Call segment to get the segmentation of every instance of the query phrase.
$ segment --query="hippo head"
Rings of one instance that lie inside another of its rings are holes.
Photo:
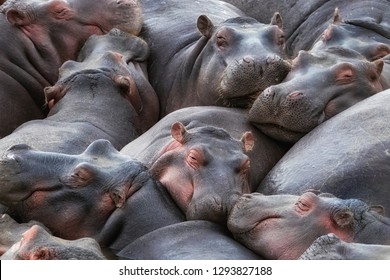
[[[106,140],[97,140],[89,145],[83,153],[78,155],[71,155],[49,152],[42,152],[25,145],[15,145],[8,149],[0,161],[0,202],[6,206],[13,212],[20,222],[35,220],[43,223],[57,236],[68,239],[73,239],[85,236],[93,236],[96,232],[105,222],[107,218],[115,209],[123,207],[126,199],[139,189],[148,178],[149,174],[141,163],[121,154]]]
[[[228,221],[228,227],[237,240],[261,256],[267,259],[296,259],[319,237],[329,233],[333,233],[346,242],[356,241],[356,235],[363,229],[370,226],[372,219],[367,219],[367,213],[375,212],[383,209],[379,207],[370,207],[362,201],[354,199],[340,199],[328,194],[317,195],[311,192],[307,192],[300,196],[292,195],[273,195],[267,196],[257,193],[243,195],[232,209]]]
[[[243,17],[231,18],[215,26],[207,16],[203,15],[198,18],[198,29],[208,41],[204,51],[208,59],[201,62],[203,67],[200,72],[200,84],[205,86],[198,91],[201,94],[211,92],[205,87],[210,87],[211,80],[214,80],[217,86],[211,90],[219,92],[219,103],[230,106],[245,107],[252,103],[254,98],[266,88],[271,85],[281,82],[290,69],[290,64],[286,59],[284,37],[282,29],[282,19],[280,14],[276,13],[269,24],[260,23],[253,18]]]
[[[83,238],[75,240],[65,240],[52,235],[42,227],[38,225],[34,225],[23,233],[21,239],[12,246],[5,254],[1,256],[1,259],[6,260],[96,260],[105,259],[105,258],[98,243],[93,238]]]
[[[253,136],[251,132],[245,132],[241,140],[234,140],[225,130],[210,126],[195,125],[195,128],[187,130],[179,121],[172,125],[171,132],[173,140],[163,148],[158,159],[150,169],[155,178],[159,180],[166,188],[174,200],[189,220],[208,220],[223,224],[226,224],[227,213],[237,198],[243,193],[249,193],[249,179],[248,174],[251,162],[245,153],[253,148]]]
[[[249,121],[256,126],[266,134],[281,141],[294,143],[299,139],[318,125],[358,102],[383,90],[385,86],[381,85],[381,74],[384,63],[382,59],[372,62],[368,61],[358,53],[352,50],[348,50],[341,48],[331,47],[325,50],[311,51],[300,51],[298,55],[293,61],[293,67],[282,83],[269,87],[261,93],[253,104],[249,112]]]
[[[8,21],[13,25],[18,26],[34,43],[35,47],[43,51],[42,55],[44,58],[46,53],[54,54],[58,54],[59,64],[69,59],[75,59],[78,52],[86,40],[93,34],[104,34],[108,32],[113,28],[118,28],[126,32],[138,35],[141,29],[143,23],[140,5],[137,0],[123,0],[119,1],[115,0],[49,0],[45,1],[39,0],[23,0],[21,1],[9,0],[2,5],[0,11],[5,14]]]
[[[312,50],[318,50],[327,48],[333,46],[337,46],[357,51],[367,58],[370,62],[384,57],[390,53],[390,49],[389,45],[390,41],[389,34],[385,35],[377,31],[377,28],[368,26],[368,22],[363,27],[361,22],[357,22],[353,20],[349,21],[344,21],[340,15],[338,9],[336,8],[332,22],[324,31],[319,39],[313,44]]]

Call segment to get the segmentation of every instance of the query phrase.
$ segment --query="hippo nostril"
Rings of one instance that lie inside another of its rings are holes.
[[[287,98],[290,99],[294,100],[299,99],[302,97],[303,97],[303,93],[301,92],[299,92],[295,91],[297,92],[293,92],[289,94],[288,94]]]
[[[273,87],[268,87],[270,88],[265,89],[262,94],[263,97],[268,99],[272,99],[274,97],[275,93],[275,91],[271,88]]]

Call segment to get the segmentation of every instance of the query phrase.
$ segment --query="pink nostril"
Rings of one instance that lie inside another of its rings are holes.
[[[273,97],[275,93],[274,90],[273,91],[271,87],[270,87],[266,89],[265,89],[262,94],[263,96],[268,98]]]
[[[253,58],[250,56],[245,56],[243,59],[244,62],[250,64],[248,63],[253,63]]]
[[[298,99],[302,97],[303,97],[303,93],[301,92],[294,92],[290,93],[287,97],[289,99]]]

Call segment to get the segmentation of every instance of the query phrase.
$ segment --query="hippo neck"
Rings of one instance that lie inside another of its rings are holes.
[[[165,226],[185,221],[184,215],[178,208],[166,190],[162,186],[160,183],[150,178],[143,187],[130,197],[127,200],[125,207],[122,209],[117,209],[117,212],[112,215],[105,225],[106,232],[102,231],[103,235],[107,234],[111,235],[113,230],[118,228],[119,232],[113,242],[104,241],[111,244],[107,245],[114,251],[117,252],[124,248],[125,246],[138,238],[152,231]]]

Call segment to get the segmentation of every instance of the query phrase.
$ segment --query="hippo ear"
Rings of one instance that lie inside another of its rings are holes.
[[[377,72],[378,76],[380,76],[383,70],[384,64],[384,63],[383,59],[378,59],[372,62],[370,62],[375,69],[376,69],[376,74]]]
[[[254,145],[254,139],[253,135],[251,131],[248,131],[244,133],[241,139],[241,141],[243,144],[243,148],[246,153],[251,151],[253,149]]]
[[[347,209],[343,209],[343,210],[337,212],[333,215],[333,219],[339,227],[345,227],[349,225],[353,222],[354,217],[353,212]]]
[[[68,4],[64,1],[53,1],[53,2],[49,4],[48,9],[49,14],[52,15],[53,15],[54,18],[61,20],[68,20],[74,17],[75,13],[76,15],[75,11],[70,8]]]
[[[55,85],[47,87],[44,88],[45,102],[45,106],[46,104],[49,108],[50,109],[61,99],[62,99],[65,94],[64,85],[59,83]]]
[[[180,122],[175,122],[171,127],[171,134],[174,139],[178,142],[182,144],[184,144],[184,140],[185,136],[187,133],[187,131],[183,124]]]
[[[272,18],[271,19],[271,25],[277,25],[281,30],[283,27],[283,22],[282,17],[279,12],[275,12]]]
[[[214,28],[214,26],[211,20],[205,15],[201,15],[200,17],[199,15],[197,22],[197,26],[199,30],[202,34],[203,35],[208,38],[211,38]]]
[[[332,24],[338,24],[342,23],[342,19],[340,15],[338,7],[336,7],[333,15]]]
[[[370,206],[369,209],[371,211],[373,211],[379,214],[380,215],[384,216],[385,214],[385,210],[383,206],[381,205],[372,205],[374,206]]]
[[[138,90],[137,86],[134,80],[129,76],[128,76],[119,75],[114,77],[114,81],[118,87],[122,89],[123,94],[124,98],[128,100],[139,115],[143,109],[143,104],[140,96]]]
[[[29,18],[25,12],[12,8],[6,12],[6,17],[9,22],[13,25],[18,26],[23,26],[28,25],[32,23],[32,19],[30,17]]]

